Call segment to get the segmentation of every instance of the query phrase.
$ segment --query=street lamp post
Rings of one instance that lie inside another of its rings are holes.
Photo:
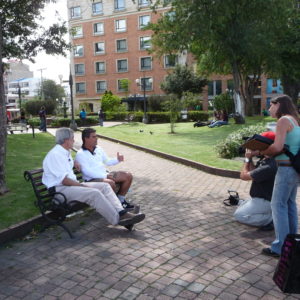
[[[22,101],[21,88],[19,81],[18,83],[18,91],[19,103],[19,107],[21,113],[21,99]]]
[[[69,78],[70,94],[71,110],[71,119],[70,128],[75,131],[77,130],[77,125],[74,118],[74,113],[73,96],[73,78],[71,73],[71,69],[70,72]]]
[[[144,76],[142,81],[139,80],[141,79],[136,79],[136,83],[137,85],[142,87],[143,93],[144,108],[143,123],[146,124],[148,123],[147,113],[146,96],[146,77]],[[152,78],[149,78],[149,84],[153,83],[152,82]]]

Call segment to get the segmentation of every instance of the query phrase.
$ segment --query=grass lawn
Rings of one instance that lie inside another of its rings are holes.
[[[194,128],[192,123],[176,123],[175,134],[170,134],[170,124],[152,124],[146,125],[142,123],[133,123],[125,124],[113,127],[94,127],[99,134],[153,149],[166,153],[182,157],[208,165],[220,168],[234,170],[240,170],[241,166],[241,161],[223,159],[218,157],[214,147],[219,141],[227,137],[228,134],[243,127],[255,124],[259,122],[269,122],[273,120],[268,117],[252,117],[247,119],[246,125],[235,124],[231,118],[229,125],[214,128],[202,127]]]
[[[25,181],[22,173],[26,170],[40,168],[42,165],[42,161],[46,154],[54,145],[54,137],[47,133],[37,133],[33,139],[31,134],[21,134],[7,135],[8,139],[6,165],[6,181],[10,192],[0,197],[1,204],[0,207],[0,229],[2,229],[39,214],[39,210],[34,206],[35,197],[30,183]]]

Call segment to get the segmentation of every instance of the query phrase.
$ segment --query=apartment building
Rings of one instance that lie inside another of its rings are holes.
[[[273,97],[283,94],[283,88],[280,79],[275,79],[271,78],[264,74],[263,74],[255,95],[253,101],[254,114],[258,115],[262,114],[262,110],[268,110],[270,106],[270,102]],[[207,110],[211,102],[215,96],[228,91],[230,92],[233,91],[233,80],[231,75],[219,75],[215,74],[209,78],[208,86],[204,89],[203,94],[203,109]]]
[[[176,57],[165,56],[160,60],[148,52],[151,47],[151,31],[142,29],[150,22],[156,22],[161,14],[168,13],[168,9],[162,7],[155,13],[150,9],[150,0],[136,0],[134,4],[132,0],[98,0],[90,1],[68,0],[69,24],[73,49],[71,60],[72,72],[74,76],[74,104],[77,109],[81,103],[87,103],[93,111],[98,111],[100,104],[100,98],[107,89],[121,97],[133,97],[142,98],[145,90],[146,97],[153,94],[158,95],[164,94],[160,86],[168,71],[174,67],[176,63],[185,64],[190,59],[185,51]],[[124,90],[122,79],[130,80],[128,91]]]

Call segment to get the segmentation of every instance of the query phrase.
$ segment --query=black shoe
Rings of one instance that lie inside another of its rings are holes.
[[[125,210],[134,209],[134,205],[133,205],[129,203],[128,203],[125,199],[123,203],[122,201],[122,205]]]
[[[259,230],[262,231],[270,231],[274,230],[274,228],[273,221],[270,222],[270,223],[264,226],[259,227]]]
[[[144,220],[145,218],[145,214],[133,214],[129,212],[127,212],[121,216],[120,217],[119,222],[118,224],[122,226],[126,226],[135,224],[140,222]]]
[[[262,250],[262,254],[276,258],[277,258],[281,256],[277,253],[273,251],[269,248],[263,248]]]

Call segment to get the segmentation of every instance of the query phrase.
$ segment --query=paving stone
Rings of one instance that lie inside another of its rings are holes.
[[[194,282],[194,283],[191,284],[186,288],[190,291],[197,293],[201,293],[205,287],[205,286],[199,283]]]

